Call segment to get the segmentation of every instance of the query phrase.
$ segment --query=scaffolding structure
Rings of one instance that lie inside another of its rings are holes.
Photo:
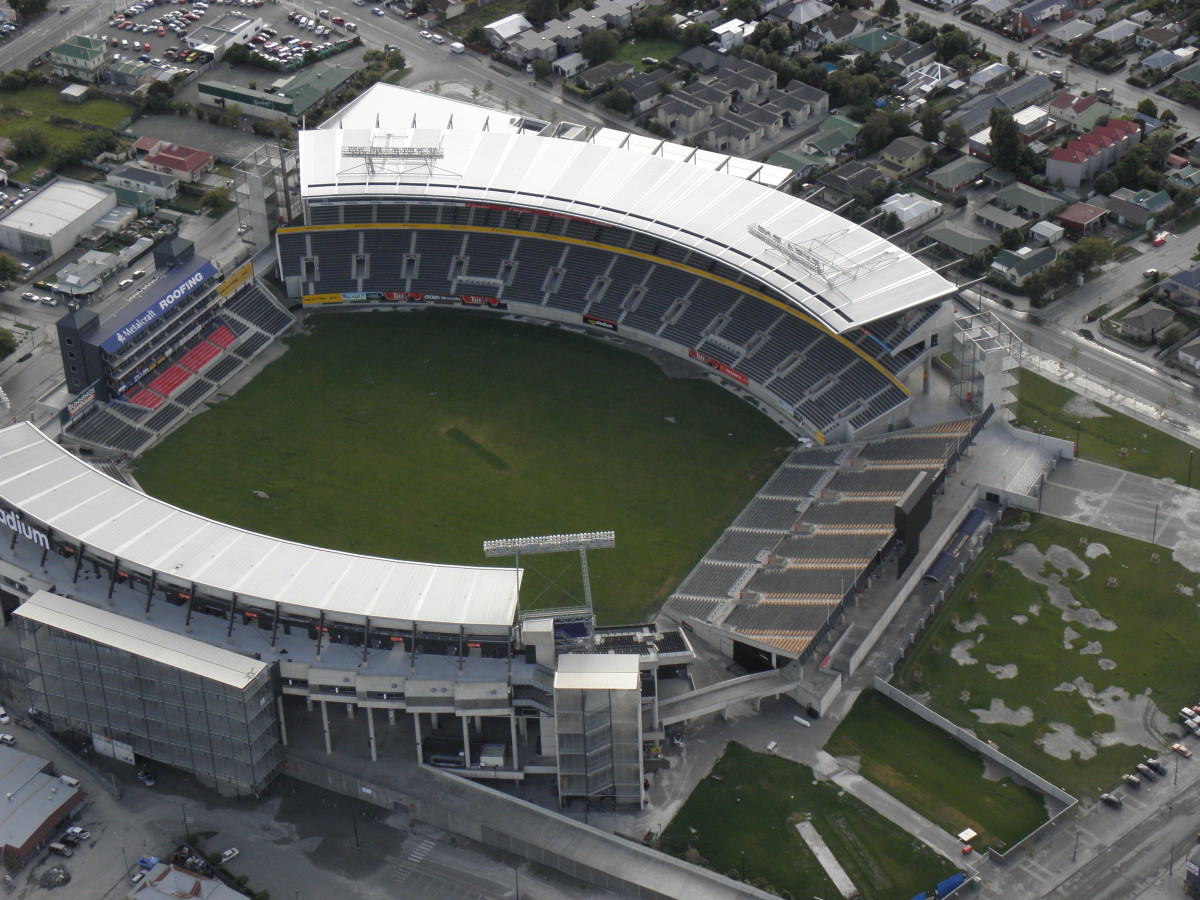
[[[1005,421],[1014,421],[1019,397],[1019,371],[1023,355],[1023,341],[991,311],[982,311],[956,317],[952,344],[954,379],[953,391],[956,401],[973,413],[982,413],[990,404]]]
[[[299,196],[298,154],[293,150],[286,150],[277,144],[262,144],[234,166],[233,197],[237,208],[239,231],[243,241],[261,247],[268,243],[276,228],[291,224],[299,213],[298,202],[294,207],[292,198]]]

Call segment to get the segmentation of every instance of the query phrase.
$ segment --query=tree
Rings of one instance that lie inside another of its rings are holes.
[[[897,125],[901,131],[907,128],[907,119],[901,114],[895,114],[879,108],[871,112],[857,136],[857,142],[860,149],[865,153],[872,153],[885,147],[897,136]],[[898,115],[899,119],[894,117]]]
[[[1001,237],[1001,242],[1004,247],[1011,250],[1015,250],[1019,248],[1024,241],[1024,234],[1020,228],[1013,227],[1003,230]]]
[[[1094,187],[1097,193],[1108,195],[1120,187],[1120,183],[1116,174],[1111,170],[1103,173],[1097,177],[1094,183]]]
[[[1175,139],[1172,129],[1165,128],[1157,131],[1152,135],[1144,140],[1140,146],[1145,149],[1144,163],[1154,169],[1162,169],[1168,156],[1174,147]]]
[[[559,16],[559,8],[557,0],[526,0],[525,9],[525,17],[533,26],[537,27]]]
[[[949,64],[956,57],[962,55],[969,56],[971,45],[970,37],[964,32],[956,28],[937,35],[934,39],[938,61]]]
[[[737,18],[744,22],[754,22],[761,18],[763,14],[761,5],[755,0],[729,0],[725,7],[724,13],[726,21]]]
[[[900,12],[898,0],[884,0],[880,10],[880,15],[890,18],[894,18],[898,16]]]
[[[48,0],[13,0],[10,4],[15,13],[22,18],[27,19],[31,18],[45,11],[49,6]]]
[[[1008,51],[1006,58],[1006,63],[1010,69],[1016,70],[1021,67],[1021,62],[1019,54],[1015,51]]]
[[[0,282],[12,282],[18,277],[21,271],[18,263],[9,255],[5,253],[0,253]]]
[[[13,132],[10,136],[17,158],[25,158],[38,156],[44,154],[48,148],[48,143],[42,130],[36,126],[28,126]]]
[[[1136,109],[1138,113],[1154,118],[1158,118],[1158,108],[1154,101],[1149,97],[1145,97],[1138,102]]]
[[[681,38],[684,44],[688,47],[694,47],[709,42],[713,37],[713,33],[711,27],[704,23],[691,23],[683,28],[681,32]]]
[[[221,114],[220,121],[223,126],[230,128],[237,128],[241,123],[243,115],[243,109],[239,104],[231,103],[227,103]]]
[[[924,44],[935,39],[937,33],[934,26],[916,17],[910,24],[906,15],[906,22],[908,25],[905,35],[907,39],[919,44]]]
[[[532,61],[533,73],[536,78],[543,79],[549,76],[552,70],[552,66],[550,62],[542,58],[538,58]]]
[[[606,30],[595,30],[584,35],[580,40],[579,51],[592,65],[597,65],[613,58],[619,47],[618,37],[613,32]]]
[[[931,104],[927,103],[922,110],[919,117],[921,139],[931,142],[937,141],[941,132],[942,124],[940,115],[935,107]]]
[[[1005,107],[996,107],[991,110],[989,118],[990,132],[990,144],[989,155],[994,165],[1003,170],[1011,172],[1021,165],[1024,147],[1022,136],[1010,110]]]
[[[632,112],[633,105],[632,98],[628,91],[622,87],[618,86],[611,89],[600,98],[600,103],[608,108],[620,113],[628,114]]]
[[[217,209],[229,204],[230,200],[228,187],[220,186],[211,189],[202,194],[200,200],[200,205],[202,208]]]
[[[1035,272],[1024,279],[1022,286],[1032,305],[1039,308],[1045,304],[1050,287],[1047,276],[1041,272]]]
[[[1176,113],[1170,109],[1163,109],[1159,118],[1166,124],[1175,124],[1178,120]]]
[[[945,127],[943,137],[944,142],[950,149],[959,149],[966,143],[967,137],[965,128],[961,122],[957,121],[949,121]]]

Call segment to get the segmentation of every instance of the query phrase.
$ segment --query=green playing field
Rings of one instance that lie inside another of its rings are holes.
[[[617,547],[588,554],[597,617],[610,623],[640,620],[656,609],[777,466],[793,441],[757,410],[702,378],[668,378],[652,361],[583,335],[466,313],[434,311],[403,314],[377,312],[309,318],[309,333],[288,339],[289,350],[243,389],[187,423],[140,460],[135,476],[149,493],[214,519],[296,541],[367,554],[445,563],[485,565],[480,543],[486,539],[609,529],[616,531]],[[568,605],[582,596],[577,553],[524,558],[523,607]]]

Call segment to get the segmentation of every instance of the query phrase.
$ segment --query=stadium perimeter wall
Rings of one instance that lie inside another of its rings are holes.
[[[289,756],[285,761],[283,775],[391,810],[408,811],[412,822],[425,824],[540,864],[560,873],[635,900],[779,900],[773,895],[683,861],[462,778],[424,766],[399,789],[380,785],[304,758]]]

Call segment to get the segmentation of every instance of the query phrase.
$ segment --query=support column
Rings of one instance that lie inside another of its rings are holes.
[[[319,700],[322,717],[322,722],[326,751],[327,755],[332,753],[331,740],[331,734],[326,700]]]
[[[354,703],[346,703],[345,705],[347,714],[347,718],[354,719]]]
[[[420,721],[420,712],[415,710],[412,714],[414,723],[416,739],[417,758],[419,763],[424,762],[421,750],[422,742],[422,737]]]
[[[474,718],[476,732],[482,732],[483,724],[483,717],[480,715],[476,715]]]
[[[466,769],[471,767],[471,757],[469,735],[469,720],[467,716],[461,717],[464,746],[464,761]]]
[[[518,738],[517,716],[512,712],[510,712],[510,726],[513,766],[516,771],[521,771]]]
[[[369,735],[369,742],[372,762],[377,762],[377,751],[375,731],[373,716],[373,708],[367,705],[366,712]]]
[[[439,714],[436,712],[431,712],[431,721],[433,730],[437,730],[439,726]]]
[[[282,743],[283,746],[288,746],[288,741],[284,710],[283,696],[282,695],[277,698],[277,703],[278,713],[281,731]]]
[[[393,708],[387,708],[388,725],[395,725],[396,721],[396,710]]]
[[[310,695],[306,695],[305,698],[306,708],[310,713],[313,709],[313,699]]]

